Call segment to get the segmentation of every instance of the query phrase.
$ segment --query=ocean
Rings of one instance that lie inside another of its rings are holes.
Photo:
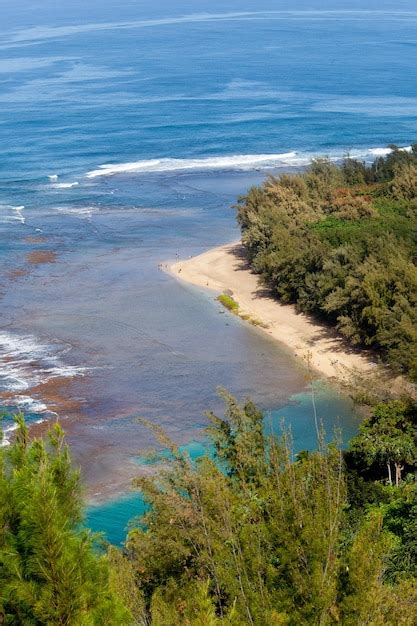
[[[273,0],[115,1],[57,3],[51,0],[2,0],[0,11],[0,256],[1,262],[0,397],[4,412],[5,444],[13,434],[12,412],[23,410],[36,433],[60,416],[76,461],[81,466],[88,499],[97,503],[89,513],[94,528],[103,529],[118,543],[128,515],[143,506],[138,498],[132,510],[126,491],[144,449],[152,445],[152,437],[136,419],[143,416],[163,426],[174,440],[185,446],[202,440],[206,409],[222,410],[215,390],[222,385],[241,398],[250,396],[272,415],[283,415],[294,428],[296,448],[312,446],[312,417],[306,394],[306,372],[290,353],[257,330],[224,313],[212,295],[176,281],[164,271],[166,264],[238,238],[234,206],[239,195],[271,173],[302,168],[317,154],[339,159],[348,153],[367,160],[384,153],[391,142],[406,147],[417,137],[417,84],[414,78],[417,52],[417,11],[412,1],[303,1]],[[329,390],[323,393],[322,414],[329,432],[339,424],[347,438],[356,431],[358,420],[348,400]]]

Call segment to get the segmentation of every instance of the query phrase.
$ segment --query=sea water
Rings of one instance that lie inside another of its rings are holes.
[[[417,134],[417,85],[415,81],[417,12],[413,1],[319,1],[225,0],[100,1],[60,3],[50,0],[3,0],[0,9],[0,250],[1,267],[0,386],[7,440],[13,427],[10,414],[23,409],[32,421],[61,419],[92,499],[101,500],[126,491],[143,450],[154,442],[137,417],[145,417],[161,425],[180,445],[201,440],[206,409],[223,410],[215,389],[222,385],[241,398],[251,396],[274,422],[285,412],[300,449],[314,444],[313,418],[300,394],[306,393],[305,371],[287,350],[270,341],[265,334],[226,314],[210,294],[178,282],[165,272],[165,264],[239,237],[233,206],[237,197],[269,173],[303,167],[316,154],[337,159],[348,153],[367,160],[386,152],[388,143],[409,146]],[[338,423],[348,438],[358,424],[346,400],[327,395],[322,413],[329,431]],[[100,526],[100,511],[95,507],[95,528]]]

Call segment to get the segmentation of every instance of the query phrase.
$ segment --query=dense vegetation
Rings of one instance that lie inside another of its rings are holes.
[[[284,303],[296,303],[299,310],[320,316],[335,323],[339,331],[353,344],[372,347],[394,368],[417,379],[417,144],[409,152],[396,148],[385,158],[378,158],[371,166],[347,157],[340,167],[325,159],[316,159],[305,173],[268,178],[261,186],[252,188],[238,203],[238,218],[251,265]]]
[[[94,549],[91,535],[81,528],[82,512],[78,473],[72,469],[68,451],[64,444],[62,429],[57,424],[50,432],[47,443],[40,440],[29,441],[28,430],[20,416],[16,438],[12,447],[0,449],[0,624],[29,625],[128,624],[129,615],[112,590],[107,557],[98,557]]]
[[[37,440],[29,442],[26,427],[20,419],[15,444],[1,450],[0,531],[0,624],[137,625],[147,626],[274,625],[331,624],[414,625],[417,612],[417,408],[411,399],[395,398],[375,403],[346,454],[335,445],[325,445],[319,432],[318,451],[293,456],[289,433],[277,438],[265,434],[262,414],[250,401],[242,406],[225,393],[226,411],[224,419],[211,414],[209,431],[216,453],[215,459],[205,457],[194,463],[160,434],[161,442],[172,450],[169,463],[164,453],[164,465],[155,476],[138,478],[137,485],[150,505],[149,512],[128,535],[124,549],[93,550],[93,537],[81,527],[78,475],[72,470],[59,426],[52,429],[47,445]]]

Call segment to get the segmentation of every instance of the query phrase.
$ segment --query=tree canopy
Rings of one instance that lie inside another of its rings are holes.
[[[72,468],[68,450],[64,443],[62,428],[57,424],[51,429],[47,442],[37,439],[30,441],[27,428],[22,417],[18,416],[15,442],[8,448],[0,448],[0,623],[16,625],[80,625],[127,624],[130,616],[111,588],[106,556],[100,557],[94,552],[92,534],[82,528],[82,504],[78,473]]]
[[[224,391],[225,416],[209,413],[208,433],[216,455],[193,461],[160,433],[161,440],[170,450],[157,474],[138,477],[136,486],[149,505],[148,511],[128,534],[122,551],[111,545],[105,550],[82,524],[82,504],[78,473],[73,470],[60,426],[53,426],[46,441],[30,440],[23,419],[19,416],[16,439],[10,447],[0,449],[0,616],[3,624],[130,625],[150,626],[263,625],[337,624],[414,625],[417,602],[417,562],[416,521],[417,503],[416,458],[401,438],[415,437],[415,407],[410,400],[390,400],[376,404],[346,453],[319,437],[317,451],[293,454],[290,431],[278,437],[266,434],[262,412],[249,400],[242,405]],[[387,461],[403,468],[390,483],[382,469]]]
[[[373,348],[395,369],[417,378],[417,184],[417,146],[409,152],[393,147],[392,153],[369,166],[357,160],[346,158],[340,166],[326,159],[317,159],[305,173],[267,178],[261,186],[253,188],[239,200],[237,208],[242,237],[252,267],[283,302],[296,304],[297,309],[330,320],[351,343]]]

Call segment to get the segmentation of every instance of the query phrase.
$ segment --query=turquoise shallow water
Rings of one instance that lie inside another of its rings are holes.
[[[86,520],[86,525],[96,532],[103,533],[103,538],[115,545],[120,545],[125,539],[127,531],[146,510],[146,506],[139,494],[129,495],[119,498],[110,500],[100,505],[91,506],[87,509]]]
[[[86,524],[95,531],[103,533],[105,538],[112,543],[118,545],[123,542],[130,527],[140,522],[140,518],[146,510],[146,506],[140,494],[136,492],[99,504],[91,505],[86,512]],[[312,450],[317,447],[317,439],[311,392],[308,390],[303,393],[297,394],[292,397],[290,403],[277,410],[268,412],[265,417],[265,426],[267,431],[271,431],[278,435],[282,432],[282,427],[289,428],[292,436],[294,453],[307,449]],[[356,432],[360,417],[352,402],[324,383],[314,382],[316,408],[319,425],[324,428],[328,440],[338,440],[342,432],[341,446],[345,444]],[[187,445],[179,447],[181,451],[187,453],[193,461],[206,454],[212,455],[213,451],[206,441],[190,441]]]
[[[1,262],[0,389],[2,405],[30,413],[36,419],[62,419],[77,464],[81,466],[89,495],[99,500],[127,490],[142,450],[150,445],[149,433],[136,422],[141,415],[163,426],[181,446],[200,438],[207,409],[222,410],[215,389],[222,385],[240,398],[251,396],[276,422],[284,406],[301,448],[313,444],[311,423],[289,399],[305,391],[305,372],[289,353],[260,332],[225,314],[213,297],[176,281],[157,267],[239,237],[232,206],[239,195],[271,173],[304,166],[315,153],[339,158],[348,151],[370,160],[392,141],[405,146],[416,138],[417,124],[417,11],[412,0],[300,0],[296,6],[288,0],[155,0],[99,0],[66,3],[2,0],[0,11],[0,254]],[[339,422],[347,434],[354,432],[357,422],[341,410],[338,399],[330,398],[325,414],[328,432]],[[33,252],[44,252],[43,262],[34,262]]]
[[[128,493],[111,499],[103,503],[91,505],[86,509],[86,525],[94,531],[101,533],[106,540],[116,545],[123,543],[126,537],[128,530],[136,524],[140,524],[140,518],[146,512],[147,507],[139,492],[135,492],[130,494]],[[180,451],[189,455],[192,460],[196,460],[207,454],[211,455],[212,451],[204,440],[192,441],[180,447]],[[158,458],[162,459],[165,457],[169,458],[169,453],[162,450],[158,453]],[[139,457],[138,464],[147,464],[147,460]]]

